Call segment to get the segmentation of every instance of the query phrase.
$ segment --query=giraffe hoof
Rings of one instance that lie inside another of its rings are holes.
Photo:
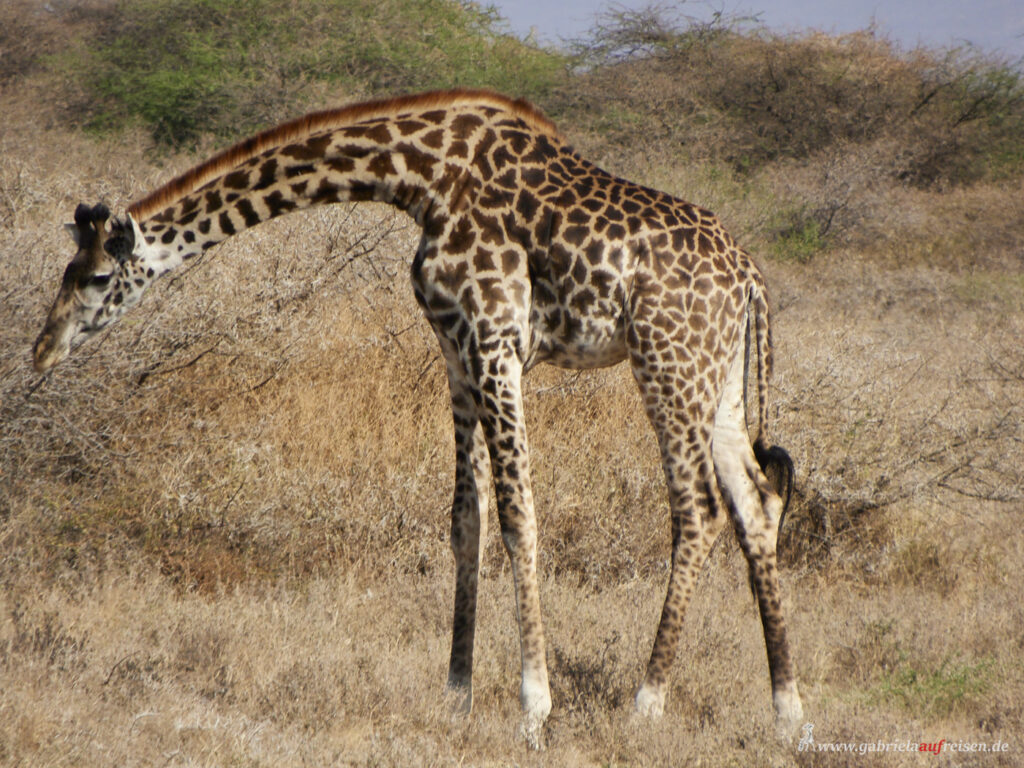
[[[791,741],[796,735],[803,720],[802,704],[794,685],[793,689],[778,690],[773,696],[776,715],[776,735],[780,741]]]
[[[445,689],[445,698],[450,704],[453,711],[458,714],[467,715],[471,714],[473,702],[472,685],[454,683],[450,679]]]
[[[544,750],[543,733],[543,726],[552,708],[550,693],[546,680],[540,684],[524,677],[520,691],[520,698],[523,714],[523,720],[521,732],[530,748],[536,750]]]
[[[520,733],[527,743],[528,748],[537,751],[544,751],[545,746],[543,735],[543,728],[544,720],[532,715],[525,715],[520,728]]]
[[[635,698],[635,709],[638,714],[645,717],[657,718],[663,716],[665,695],[656,688],[645,683],[638,691]]]

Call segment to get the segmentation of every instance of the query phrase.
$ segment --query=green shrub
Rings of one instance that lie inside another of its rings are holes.
[[[77,106],[87,126],[104,131],[127,122],[142,121],[159,142],[173,145],[194,144],[204,132],[233,138],[309,107],[313,84],[331,84],[345,91],[387,93],[445,87],[488,87],[533,98],[543,95],[563,70],[563,57],[527,44],[500,31],[497,13],[453,0],[309,0],[299,3],[265,0],[121,0],[100,15],[98,39],[59,59],[59,66],[72,72],[85,91]]]
[[[774,228],[775,236],[771,244],[772,253],[778,259],[796,261],[800,263],[807,263],[826,247],[826,235],[818,219],[804,210],[792,210],[783,212],[777,215]]]

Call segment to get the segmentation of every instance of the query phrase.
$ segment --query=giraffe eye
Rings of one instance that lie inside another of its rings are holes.
[[[98,274],[93,276],[89,279],[88,284],[91,287],[100,288],[104,288],[109,282],[111,280],[112,274]]]

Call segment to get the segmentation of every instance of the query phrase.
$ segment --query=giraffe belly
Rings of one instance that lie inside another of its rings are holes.
[[[625,328],[623,317],[609,313],[598,313],[581,316],[560,308],[554,308],[546,312],[539,312],[535,309],[531,316],[531,338],[530,351],[525,362],[526,370],[541,361],[564,368],[583,369],[611,366],[626,359]]]

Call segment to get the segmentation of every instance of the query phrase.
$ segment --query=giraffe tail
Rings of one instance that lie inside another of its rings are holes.
[[[779,521],[779,531],[781,532],[784,519],[790,503],[794,482],[794,463],[786,450],[779,446],[767,444],[768,386],[773,364],[769,309],[763,283],[756,279],[750,290],[748,311],[750,315],[752,328],[748,327],[747,355],[749,360],[750,346],[756,350],[756,372],[758,415],[757,433],[753,443],[753,449],[756,460],[776,492],[782,499],[783,505]]]

